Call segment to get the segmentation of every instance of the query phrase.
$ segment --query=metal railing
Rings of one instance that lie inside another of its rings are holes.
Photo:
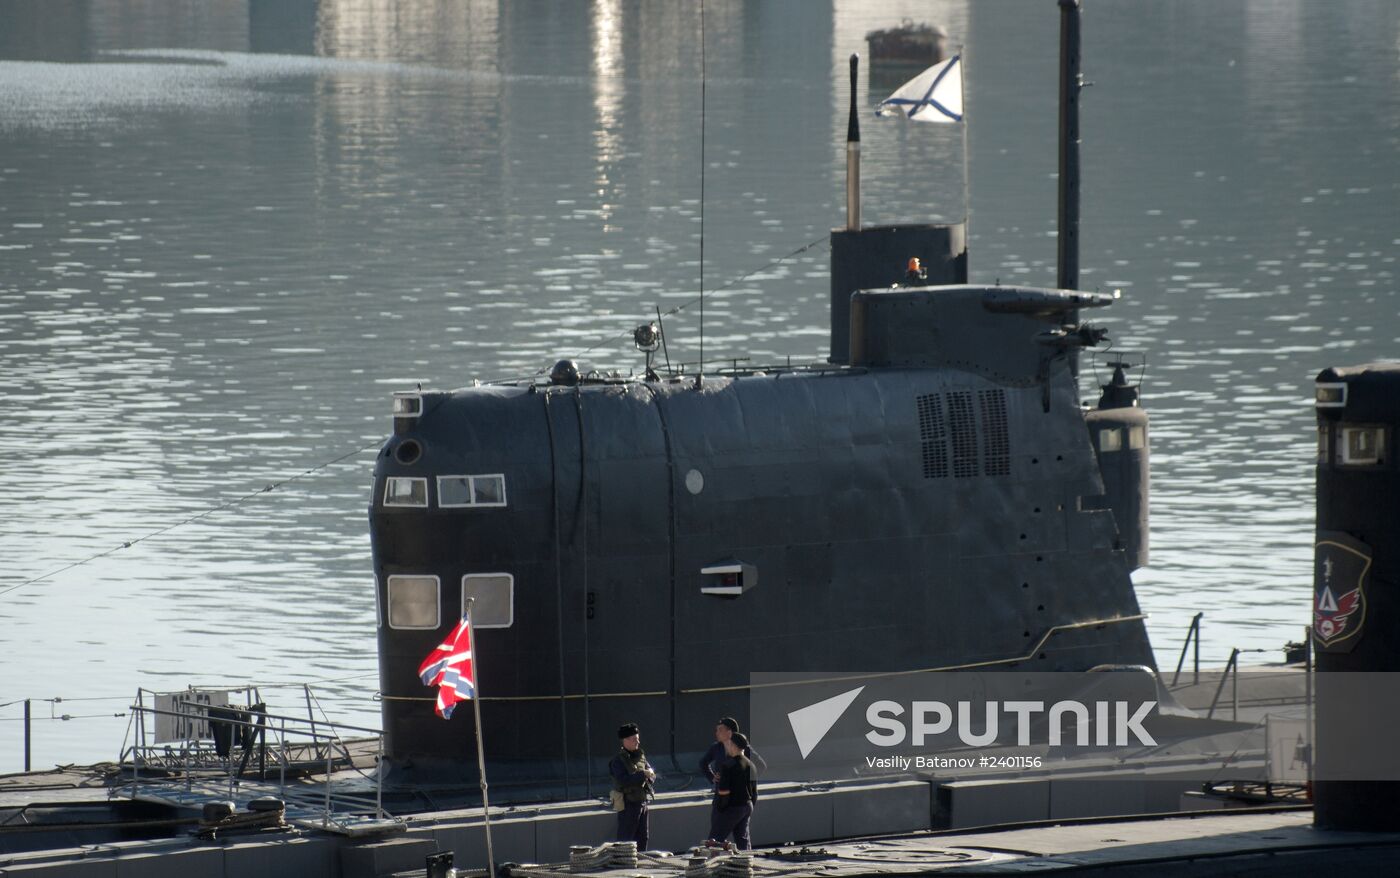
[[[1223,671],[1218,685],[1207,714],[1207,719],[1212,718],[1227,680],[1232,681],[1232,721],[1238,721],[1239,705],[1239,656],[1243,653],[1263,653],[1268,651],[1263,649],[1253,649],[1243,650],[1237,647],[1232,649],[1231,654]]]
[[[134,743],[124,749],[119,761],[131,771],[130,783],[122,785],[131,797],[157,798],[189,805],[199,802],[275,795],[285,803],[288,819],[305,825],[315,823],[328,830],[351,831],[351,823],[393,820],[383,809],[383,772],[378,770],[384,751],[381,730],[319,720],[312,715],[298,717],[176,699],[173,710],[147,706],[140,694],[131,708]],[[174,717],[188,733],[178,741],[151,741],[149,718]],[[359,771],[345,733],[360,733],[357,743],[372,743],[376,766],[372,776]],[[201,724],[222,725],[231,737],[224,754],[211,738],[200,737]],[[355,778],[335,778],[337,766],[352,768],[357,776],[373,782],[373,793],[354,790]],[[260,756],[260,768],[248,769],[248,761],[255,750]],[[272,757],[277,783],[271,784],[266,760]],[[323,773],[321,782],[310,779]]]
[[[1176,685],[1180,676],[1188,648],[1192,645],[1193,641],[1195,646],[1193,662],[1193,685],[1199,683],[1200,665],[1200,643],[1201,623],[1204,613],[1199,611],[1193,618],[1187,633],[1171,685]]]

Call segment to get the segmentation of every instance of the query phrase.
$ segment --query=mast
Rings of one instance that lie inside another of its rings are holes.
[[[1061,15],[1059,102],[1058,217],[1057,255],[1058,259],[1057,287],[1061,289],[1077,289],[1079,280],[1080,146],[1079,93],[1083,86],[1080,69],[1081,51],[1080,12],[1081,0],[1058,0]]]
[[[858,232],[861,226],[860,205],[860,136],[857,109],[857,83],[859,55],[854,52],[850,57],[850,98],[847,141],[846,145],[847,163],[847,218],[846,229]]]

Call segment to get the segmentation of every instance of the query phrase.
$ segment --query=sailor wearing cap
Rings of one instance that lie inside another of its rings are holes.
[[[639,727],[633,722],[621,726],[617,732],[622,745],[619,753],[610,761],[609,770],[613,778],[612,805],[617,814],[617,841],[635,841],[639,850],[647,849],[649,833],[647,803],[652,794],[656,773],[647,762],[645,754],[640,745]]]
[[[743,754],[749,743],[743,734],[735,732],[723,744],[729,760],[722,768],[716,786],[710,838],[712,843],[724,844],[732,832],[736,848],[740,850],[751,849],[750,822],[757,794],[754,765]]]
[[[718,781],[721,770],[729,760],[723,743],[740,731],[739,723],[733,718],[727,716],[719,718],[714,731],[715,741],[704,754],[700,762],[700,772],[713,784]],[[747,744],[742,753],[754,764],[756,773],[761,774],[766,767],[766,762]]]

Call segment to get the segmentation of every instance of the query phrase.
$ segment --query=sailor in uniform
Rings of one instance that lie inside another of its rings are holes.
[[[757,794],[755,768],[744,753],[748,746],[747,738],[743,734],[735,732],[723,744],[729,759],[721,769],[716,788],[710,836],[711,843],[723,845],[732,833],[736,847],[740,850],[751,849],[750,822]]]
[[[614,783],[612,797],[614,808],[617,812],[617,841],[635,841],[639,850],[646,850],[649,836],[647,803],[652,796],[656,775],[640,746],[639,727],[633,722],[619,727],[618,736],[621,741],[621,749],[608,764]]]

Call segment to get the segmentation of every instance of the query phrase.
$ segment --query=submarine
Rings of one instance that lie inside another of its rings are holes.
[[[416,669],[473,600],[482,739],[494,796],[506,802],[577,797],[601,789],[620,722],[638,722],[652,759],[683,773],[697,763],[717,716],[747,717],[751,672],[982,670],[1081,671],[1103,666],[1156,666],[1130,573],[1147,562],[1148,422],[1120,362],[1097,407],[1080,402],[1079,361],[1100,354],[1107,333],[1085,320],[1116,296],[1078,290],[1078,8],[1071,3],[1073,51],[1061,52],[1060,265],[1056,288],[969,284],[965,223],[863,226],[859,217],[859,130],[852,56],[846,224],[831,233],[830,358],[823,364],[736,367],[692,374],[653,366],[659,326],[639,326],[633,340],[647,362],[640,378],[588,371],[565,359],[543,377],[449,391],[416,390],[393,395],[393,431],[377,456],[369,518],[375,580],[385,765],[390,781],[409,784],[467,782],[477,774],[473,712],[440,719]]]

